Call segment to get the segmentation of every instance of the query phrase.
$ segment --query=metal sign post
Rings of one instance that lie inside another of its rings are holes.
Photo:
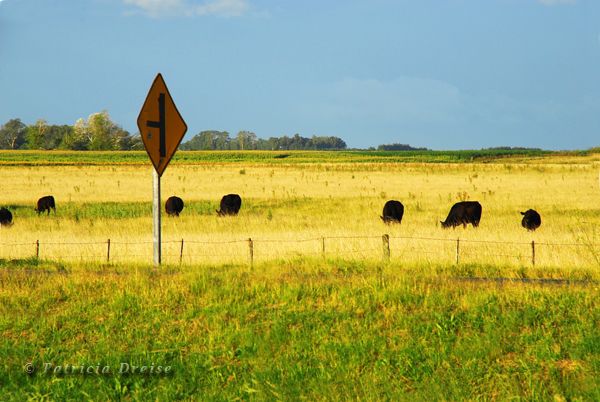
[[[161,263],[161,200],[160,179],[163,173],[177,149],[187,130],[187,126],[178,111],[166,86],[161,74],[157,74],[138,117],[137,123],[143,143],[153,165],[153,227],[154,265],[158,267]]]
[[[153,256],[154,266],[161,266],[161,198],[160,181],[160,177],[155,169],[153,169]]]

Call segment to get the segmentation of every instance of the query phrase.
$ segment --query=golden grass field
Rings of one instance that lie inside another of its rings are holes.
[[[162,178],[162,204],[170,194],[182,197],[186,205],[179,219],[163,216],[163,262],[178,263],[182,238],[184,241],[183,263],[217,262],[221,264],[248,260],[248,238],[254,239],[254,260],[321,255],[324,242],[326,255],[346,258],[382,259],[382,234],[390,234],[391,258],[413,263],[454,263],[456,258],[456,239],[460,238],[460,263],[495,264],[519,267],[531,265],[531,240],[536,242],[536,266],[574,269],[600,266],[600,235],[596,229],[600,223],[599,163],[595,155],[583,157],[506,158],[493,163],[330,163],[267,164],[263,163],[172,163]],[[3,166],[0,205],[13,206],[14,226],[0,229],[0,258],[24,258],[35,254],[35,241],[40,240],[40,258],[103,261],[107,253],[107,239],[111,239],[111,261],[152,262],[152,178],[150,165],[107,164],[100,165]],[[439,224],[446,216],[452,204],[461,200],[477,200],[484,206],[479,228],[442,229]],[[398,199],[406,206],[402,225],[384,225],[378,217],[387,199]],[[242,209],[237,217],[218,218],[215,214],[221,195],[237,192],[243,198]],[[542,216],[542,227],[532,234],[521,227],[519,211],[535,208]],[[37,216],[33,210],[37,198],[47,194],[55,195],[57,215]]]

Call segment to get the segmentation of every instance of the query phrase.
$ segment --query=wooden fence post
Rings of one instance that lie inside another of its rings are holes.
[[[323,237],[322,236],[321,241],[322,257],[325,258],[325,237]]]
[[[107,263],[111,262],[110,261],[110,254],[111,242],[109,238],[107,241]]]
[[[182,262],[183,253],[184,245],[184,240],[182,237],[181,241],[180,252],[180,256],[179,263],[181,266]]]
[[[382,237],[383,254],[383,258],[386,263],[390,260],[390,252],[389,239],[389,235],[385,233]]]
[[[532,251],[532,265],[535,266],[535,243],[532,239],[531,245]]]
[[[36,259],[39,259],[40,243],[38,239],[36,242]]]
[[[460,245],[460,240],[461,239],[457,238],[456,245],[456,263],[458,266],[459,262],[460,248],[459,243]]]
[[[249,253],[249,257],[250,267],[253,268],[254,253],[253,242],[251,238],[249,238],[248,241]]]

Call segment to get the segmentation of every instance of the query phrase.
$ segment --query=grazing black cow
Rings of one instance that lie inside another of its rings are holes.
[[[4,208],[0,208],[0,226],[11,226],[12,224],[12,213],[7,209],[3,207]]]
[[[237,194],[229,194],[222,197],[220,204],[220,210],[216,211],[218,216],[233,215],[237,215],[241,207],[241,197]]]
[[[532,209],[530,209],[525,212],[520,212],[523,216],[521,224],[525,228],[529,231],[535,231],[541,224],[541,218],[538,212]]]
[[[481,204],[476,201],[462,201],[464,202],[459,202],[453,205],[445,221],[441,222],[442,228],[455,227],[462,224],[466,228],[467,224],[471,223],[475,228],[479,225],[482,209]]]
[[[34,210],[39,214],[44,211],[47,211],[48,216],[50,212],[50,209],[53,209],[55,214],[56,214],[56,210],[54,197],[50,195],[42,197],[37,201],[37,206]]]
[[[172,196],[167,199],[165,206],[166,213],[170,216],[179,216],[184,207],[184,203],[182,199],[176,196]]]
[[[384,223],[388,224],[393,223],[401,223],[404,211],[404,207],[402,203],[398,201],[394,200],[390,200],[385,203],[382,214],[380,217]]]

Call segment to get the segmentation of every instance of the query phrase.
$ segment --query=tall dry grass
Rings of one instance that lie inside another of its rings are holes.
[[[163,217],[164,256],[166,262],[178,262],[182,238],[185,242],[183,262],[239,262],[248,259],[248,238],[255,239],[254,254],[257,259],[322,254],[324,239],[326,255],[379,259],[382,254],[382,233],[391,235],[391,257],[411,262],[419,261],[452,263],[455,259],[457,238],[461,239],[460,262],[522,266],[531,264],[531,241],[536,241],[536,264],[574,268],[600,265],[600,239],[596,229],[600,223],[598,171],[595,160],[570,158],[544,164],[523,162],[446,164],[430,163],[320,163],[277,165],[228,163],[206,164],[175,164],[167,169],[162,179],[162,198],[178,194],[187,204],[179,219]],[[0,256],[12,258],[35,253],[35,240],[42,242],[40,255],[47,258],[102,259],[106,257],[106,239],[111,239],[111,258],[118,261],[150,261],[152,252],[151,171],[147,166],[108,165],[102,166],[6,166],[2,171],[4,191],[0,196],[0,204],[12,207],[15,225],[0,232]],[[453,203],[465,199],[481,201],[483,212],[480,228],[442,230],[439,225]],[[239,193],[244,202],[239,217],[219,219],[214,212],[221,196],[228,193]],[[383,204],[388,199],[398,199],[406,206],[402,225],[385,226],[379,218]],[[534,234],[520,227],[520,212],[532,207],[542,214],[542,227]],[[57,202],[57,216],[36,216],[33,210],[37,197],[53,193]]]

